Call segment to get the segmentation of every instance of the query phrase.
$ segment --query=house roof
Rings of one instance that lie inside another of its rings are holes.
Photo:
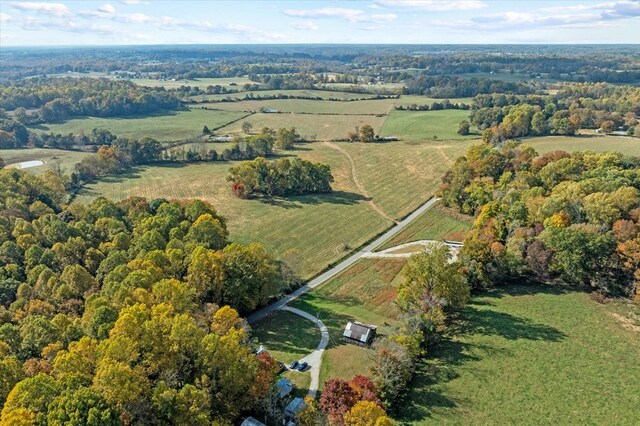
[[[252,417],[247,417],[241,424],[241,426],[266,426],[265,424],[256,419]]]
[[[285,413],[289,415],[295,415],[304,408],[306,404],[305,403],[303,399],[299,397],[296,397],[287,405],[285,409]]]
[[[377,327],[374,325],[366,324],[359,322],[348,322],[343,333],[343,337],[359,341],[363,343],[368,343],[373,336]]]
[[[289,394],[293,389],[293,384],[287,379],[284,377],[277,381],[276,385],[278,389],[278,397],[283,398]]]

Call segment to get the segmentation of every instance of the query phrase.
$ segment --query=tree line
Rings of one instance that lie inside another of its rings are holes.
[[[605,134],[619,129],[635,136],[638,123],[637,117],[640,110],[640,89],[629,86],[618,86],[601,83],[596,84],[569,84],[564,86],[554,95],[511,96],[499,94],[475,96],[469,122],[484,131],[483,136],[484,141],[494,144],[498,144],[506,140],[518,137],[555,134],[562,135],[575,135],[580,128],[599,129]]]
[[[161,88],[154,88],[139,86],[127,81],[90,78],[61,78],[37,77],[0,84],[0,108],[12,111],[15,120],[24,124],[35,124],[45,122],[60,122],[74,116],[93,116],[100,117],[127,116],[141,114],[148,114],[165,110],[176,110],[182,105],[175,95]],[[27,109],[38,109],[34,112],[27,112]]]
[[[256,356],[251,348],[248,330],[240,315],[249,312],[295,284],[284,269],[260,244],[241,245],[227,241],[226,220],[203,201],[173,202],[135,197],[115,203],[101,197],[86,205],[79,203],[65,204],[69,197],[57,176],[49,170],[42,179],[20,170],[0,170],[0,373],[0,424],[93,424],[108,425],[189,423],[199,425],[230,424],[244,413],[261,413],[262,400],[272,391],[278,367],[268,355]]]
[[[487,144],[472,145],[465,156],[458,159],[444,177],[440,192],[444,203],[462,212],[477,215],[472,233],[464,242],[461,258],[467,269],[467,277],[474,288],[484,288],[525,278],[590,287],[605,295],[640,297],[639,229],[640,213],[640,162],[637,158],[611,152],[607,153],[555,151],[540,155],[531,147],[509,141],[498,149]]]

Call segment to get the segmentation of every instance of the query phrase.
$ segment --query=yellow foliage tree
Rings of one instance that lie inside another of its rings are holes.
[[[388,417],[382,408],[373,402],[369,401],[360,401],[351,408],[344,416],[344,426],[389,426],[393,425],[393,421]]]

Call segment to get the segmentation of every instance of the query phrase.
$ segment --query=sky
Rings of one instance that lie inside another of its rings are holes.
[[[472,44],[601,43],[640,43],[640,0],[584,1],[400,0],[309,1],[222,1],[117,0],[105,1],[70,0],[29,2],[0,0],[0,46],[140,45],[145,44],[243,44],[266,43]]]

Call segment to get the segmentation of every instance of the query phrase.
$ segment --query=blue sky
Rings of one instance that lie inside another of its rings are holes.
[[[516,43],[640,43],[640,0],[583,1],[398,0],[327,1],[170,1],[166,0],[56,1],[0,1],[0,46],[49,45],[177,44],[262,43]]]

